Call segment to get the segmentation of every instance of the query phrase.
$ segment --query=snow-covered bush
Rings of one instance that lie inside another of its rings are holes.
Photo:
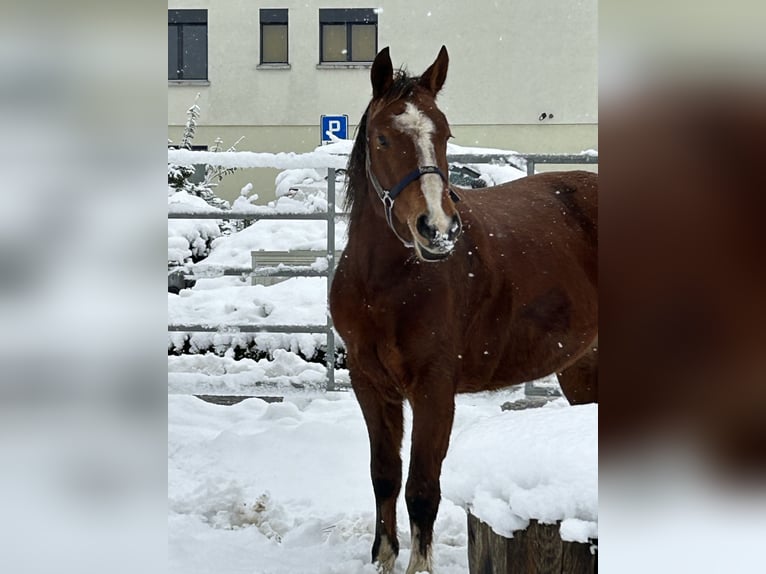
[[[209,255],[213,241],[222,235],[220,220],[168,219],[168,263],[169,267],[179,266],[200,261]],[[181,206],[186,210],[209,210],[210,206],[202,198],[190,194],[186,191],[174,191],[169,188],[168,203],[170,209]]]
[[[219,197],[214,191],[226,176],[234,172],[237,168],[226,168],[219,166],[206,165],[203,180],[196,183],[193,179],[196,173],[194,165],[168,163],[168,185],[169,203],[174,195],[179,193],[199,198],[204,201],[201,207],[207,210],[208,206],[226,211],[231,208],[229,202]],[[200,95],[198,93],[194,103],[187,111],[187,121],[181,141],[176,149],[184,149],[191,150],[194,137],[196,133],[197,122],[201,114],[197,101]],[[221,232],[210,240],[220,235],[227,235],[242,228],[242,222],[237,220],[231,221],[223,218],[215,222]],[[223,151],[223,141],[217,137],[213,146],[209,151],[216,152]],[[208,235],[205,231],[209,228],[209,224],[196,227],[203,230],[198,236]],[[236,145],[244,138],[241,138],[225,151],[236,151]],[[200,256],[199,250],[192,249],[192,260]],[[174,201],[181,202],[187,201],[184,196]],[[209,240],[206,247],[205,254],[209,251]],[[173,149],[172,142],[169,141],[169,147]],[[169,264],[173,261],[169,257]]]

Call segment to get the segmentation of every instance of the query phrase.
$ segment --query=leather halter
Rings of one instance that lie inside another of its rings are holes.
[[[365,163],[367,175],[384,206],[385,214],[388,225],[397,237],[406,247],[410,248],[415,247],[413,243],[406,240],[399,235],[393,224],[393,219],[392,212],[395,200],[402,191],[411,183],[417,180],[424,175],[429,174],[434,174],[439,175],[444,182],[449,186],[449,181],[447,177],[438,166],[420,166],[410,172],[401,179],[394,187],[389,190],[384,189],[375,175],[372,171],[369,150],[367,147],[366,152]],[[450,198],[455,202],[461,201],[459,197],[450,186],[449,189]]]

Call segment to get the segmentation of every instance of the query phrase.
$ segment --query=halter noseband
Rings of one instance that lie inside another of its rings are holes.
[[[419,166],[410,172],[390,190],[384,189],[377,178],[371,170],[369,147],[366,151],[365,163],[367,175],[384,206],[385,214],[388,225],[397,237],[406,247],[410,248],[414,247],[413,243],[407,241],[400,236],[393,225],[392,212],[395,200],[402,191],[411,183],[417,180],[424,175],[429,174],[437,174],[449,186],[449,180],[438,166]],[[455,202],[461,201],[459,197],[451,187],[449,187],[449,192],[451,199]]]

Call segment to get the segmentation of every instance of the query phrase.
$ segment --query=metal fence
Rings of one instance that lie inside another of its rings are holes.
[[[206,267],[203,277],[222,276],[294,277],[299,276],[327,277],[327,302],[326,323],[311,325],[230,324],[224,325],[181,324],[168,325],[169,332],[276,333],[326,333],[326,357],[327,377],[326,390],[333,391],[346,387],[335,382],[335,361],[336,347],[335,334],[329,310],[329,293],[335,269],[335,220],[348,214],[336,212],[336,168],[339,164],[335,159],[317,163],[316,156],[310,154],[312,159],[301,166],[300,156],[295,154],[276,154],[272,162],[257,167],[273,167],[287,169],[299,167],[327,168],[327,211],[316,213],[262,213],[247,211],[173,211],[168,213],[168,219],[219,219],[256,221],[261,220],[324,220],[327,224],[327,242],[325,254],[328,263],[326,271],[304,266],[288,268],[275,267],[253,268],[221,267],[211,273],[210,267]],[[451,154],[446,157],[450,164],[458,163],[471,164],[494,163],[510,165],[531,175],[535,173],[537,164],[569,165],[574,164],[598,164],[598,155],[590,153],[576,154]],[[268,154],[254,154],[247,152],[214,153],[206,152],[190,152],[183,150],[174,150],[168,154],[178,163],[210,163],[220,159],[220,165],[231,165],[230,155],[241,154],[246,157],[257,155],[260,159]],[[547,394],[527,384],[526,391],[529,395]],[[201,161],[192,161],[197,155]]]

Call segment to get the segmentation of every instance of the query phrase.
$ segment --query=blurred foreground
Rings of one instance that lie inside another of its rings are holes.
[[[166,87],[163,55],[166,49],[165,7],[144,2],[3,2],[0,24],[0,161],[2,172],[0,223],[0,314],[2,318],[0,400],[0,505],[4,510],[0,572],[112,573],[164,572],[166,563],[166,502],[165,269]]]
[[[764,5],[736,2],[736,6],[678,2],[657,11],[651,2],[629,7],[603,6],[601,49],[603,55],[600,129],[601,227],[600,514],[600,565],[603,572],[759,572],[764,566],[758,549],[766,534],[766,354],[766,262],[763,218],[766,213],[766,106],[765,45],[755,21],[763,22]]]

